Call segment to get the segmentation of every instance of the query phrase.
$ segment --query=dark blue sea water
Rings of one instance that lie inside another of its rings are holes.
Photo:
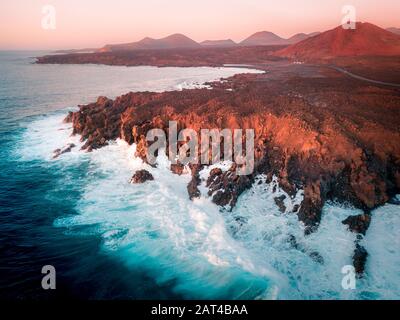
[[[354,247],[354,237],[340,222],[350,214],[358,214],[357,210],[331,205],[326,206],[319,231],[306,239],[295,215],[281,215],[273,200],[272,185],[264,189],[256,185],[242,197],[233,212],[222,212],[205,196],[193,202],[188,199],[185,188],[190,176],[178,177],[169,172],[161,159],[159,168],[152,171],[157,182],[140,186],[129,185],[129,178],[135,170],[146,166],[133,156],[134,148],[119,140],[105,148],[89,154],[79,150],[79,137],[70,137],[71,127],[61,122],[68,110],[75,110],[77,105],[94,101],[100,94],[112,97],[131,91],[153,90],[158,91],[195,87],[202,83],[237,73],[244,69],[121,67],[89,65],[35,65],[33,57],[44,52],[0,52],[0,297],[15,299],[47,299],[64,298],[87,299],[137,299],[224,298],[233,299],[280,298],[285,299],[334,298],[400,298],[399,283],[400,245],[398,235],[400,224],[398,207],[389,205],[375,211],[381,218],[374,221],[364,242],[371,256],[367,266],[368,276],[358,284],[358,289],[350,292],[342,289],[342,267],[350,263]],[[41,289],[41,267],[53,264],[57,273],[57,290]],[[78,145],[72,152],[54,160],[51,152],[72,142]],[[296,235],[304,250],[293,250],[287,240],[290,234]],[[318,251],[324,259],[324,265],[318,264],[306,252]],[[288,207],[303,197],[299,194]]]
[[[95,67],[73,68],[68,67],[61,71],[53,67],[33,65],[29,57],[41,54],[37,52],[1,52],[0,57],[0,228],[1,273],[0,282],[0,296],[8,298],[44,298],[49,299],[58,297],[115,299],[122,298],[156,298],[177,297],[166,285],[158,285],[141,270],[128,269],[100,251],[101,240],[98,236],[87,234],[81,236],[66,234],[64,230],[54,227],[53,222],[57,217],[77,214],[75,206],[81,195],[80,189],[83,177],[86,173],[87,163],[80,164],[68,171],[70,183],[61,185],[58,182],[65,173],[56,163],[52,164],[35,159],[23,162],[17,155],[23,133],[30,122],[41,117],[69,107],[73,108],[79,103],[95,99],[96,95],[123,93],[129,88],[127,80],[121,82],[124,87],[110,90],[108,86],[114,84],[110,78],[97,78]],[[55,265],[57,272],[57,290],[51,292],[41,289],[41,267],[47,264]],[[106,77],[107,69],[98,75]],[[88,84],[90,78],[96,83]]]

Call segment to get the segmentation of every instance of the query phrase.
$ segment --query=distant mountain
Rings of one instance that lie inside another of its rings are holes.
[[[315,32],[313,33],[307,34],[303,33],[299,33],[293,36],[286,40],[290,44],[294,44],[302,41],[309,38],[317,35],[321,33],[319,32]]]
[[[101,52],[115,51],[132,50],[155,49],[161,49],[184,48],[196,48],[200,47],[200,44],[182,34],[175,34],[159,39],[155,39],[147,37],[137,42],[127,43],[125,44],[107,45],[100,49]]]
[[[297,43],[315,35],[319,34],[319,32],[316,32],[308,34],[303,33],[299,33],[293,36],[288,39],[283,38],[271,32],[265,31],[261,31],[263,32],[258,32],[252,35],[241,42],[240,41],[240,45],[247,46],[270,45],[285,45]]]
[[[231,39],[221,40],[207,40],[199,43],[182,34],[174,34],[164,38],[156,39],[146,37],[139,41],[135,42],[119,44],[110,44],[98,49],[94,49],[94,51],[101,52],[123,51],[138,50],[149,50],[189,48],[212,47],[231,47],[239,45]],[[271,32],[264,31],[255,33],[238,44],[244,46],[282,45],[293,44],[319,33],[308,34],[300,33],[295,35],[288,39],[282,38]],[[64,50],[59,53],[65,53],[84,52],[88,50]]]
[[[266,31],[262,31],[253,34],[241,42],[240,41],[240,45],[247,46],[252,46],[271,45],[283,45],[288,43],[287,40],[282,38],[275,34],[271,32]]]
[[[393,33],[400,35],[400,28],[390,27],[392,28],[387,28],[386,30]]]
[[[344,29],[340,26],[336,28],[307,39],[278,51],[276,54],[281,56],[306,60],[317,59],[327,59],[336,57],[347,56],[380,55],[387,56],[400,55],[400,36],[369,23],[356,23],[356,29]]]
[[[238,45],[233,41],[234,40],[228,39],[226,40],[207,40],[200,43],[202,46],[211,47],[230,47]]]

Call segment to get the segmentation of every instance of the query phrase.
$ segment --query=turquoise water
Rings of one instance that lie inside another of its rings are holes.
[[[399,207],[391,205],[376,210],[370,231],[363,241],[371,256],[367,265],[367,276],[358,282],[355,291],[343,291],[341,268],[351,262],[355,236],[341,224],[341,220],[359,211],[331,204],[326,206],[320,228],[315,234],[305,238],[295,215],[280,213],[274,202],[273,185],[257,184],[242,196],[233,212],[222,212],[210,202],[202,185],[203,197],[193,202],[188,199],[186,187],[190,175],[176,176],[169,172],[167,160],[162,158],[157,169],[147,167],[133,156],[135,146],[129,146],[122,141],[117,141],[104,148],[91,153],[79,151],[80,137],[70,137],[71,127],[61,122],[68,110],[75,110],[77,105],[93,101],[100,95],[112,97],[131,91],[153,90],[158,91],[195,87],[207,81],[243,72],[243,69],[120,67],[89,65],[35,65],[31,57],[44,54],[40,52],[0,52],[0,254],[1,258],[0,297],[48,299],[57,298],[106,299],[178,299],[182,298],[229,299],[360,299],[399,298],[400,273]],[[57,289],[52,291],[41,290],[41,267],[48,264],[53,265],[57,272]],[[129,179],[134,171],[141,168],[151,170],[156,182],[131,186]],[[78,145],[72,152],[53,160],[52,151],[72,142]],[[288,240],[290,235],[295,235],[303,250],[292,249]],[[317,251],[324,259],[323,265],[312,259],[309,253]],[[288,208],[301,201],[302,195],[300,191],[295,199],[285,201]],[[201,177],[208,177],[205,169]],[[285,193],[278,188],[279,195]]]

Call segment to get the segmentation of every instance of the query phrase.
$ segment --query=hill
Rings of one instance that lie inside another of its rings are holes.
[[[240,45],[247,46],[253,46],[272,45],[283,45],[288,43],[287,40],[282,38],[275,34],[271,32],[266,31],[262,31],[253,34],[241,42],[240,41]]]
[[[375,55],[382,56],[393,56],[400,55],[400,36],[369,23],[362,23],[360,22],[356,24],[356,29],[344,29],[340,26],[334,29],[322,33],[316,36],[307,39],[278,51],[276,54],[279,56],[300,59],[304,60],[327,59],[339,57],[358,56],[371,56]]]
[[[200,47],[200,44],[182,34],[175,34],[159,39],[155,39],[147,37],[137,42],[128,43],[124,44],[108,45],[105,46],[98,51],[102,52],[118,51],[133,50],[143,50],[147,49],[154,50],[162,49],[183,48],[196,48]]]

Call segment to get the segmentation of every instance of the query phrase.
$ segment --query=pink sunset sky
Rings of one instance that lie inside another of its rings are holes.
[[[367,21],[383,27],[400,27],[400,0],[325,0],[321,1],[307,0],[205,0],[198,1],[186,0],[106,0],[0,0],[0,49],[52,49],[94,47],[100,47],[105,44],[137,41],[146,36],[158,38],[174,33],[183,33],[197,41],[230,38],[239,42],[254,32],[266,30],[273,32],[283,37],[288,37],[299,32],[325,31],[341,24],[342,16],[341,10],[344,5],[351,4],[357,9],[357,21]],[[41,27],[42,9],[46,5],[53,5],[56,11],[56,30],[46,30]]]

